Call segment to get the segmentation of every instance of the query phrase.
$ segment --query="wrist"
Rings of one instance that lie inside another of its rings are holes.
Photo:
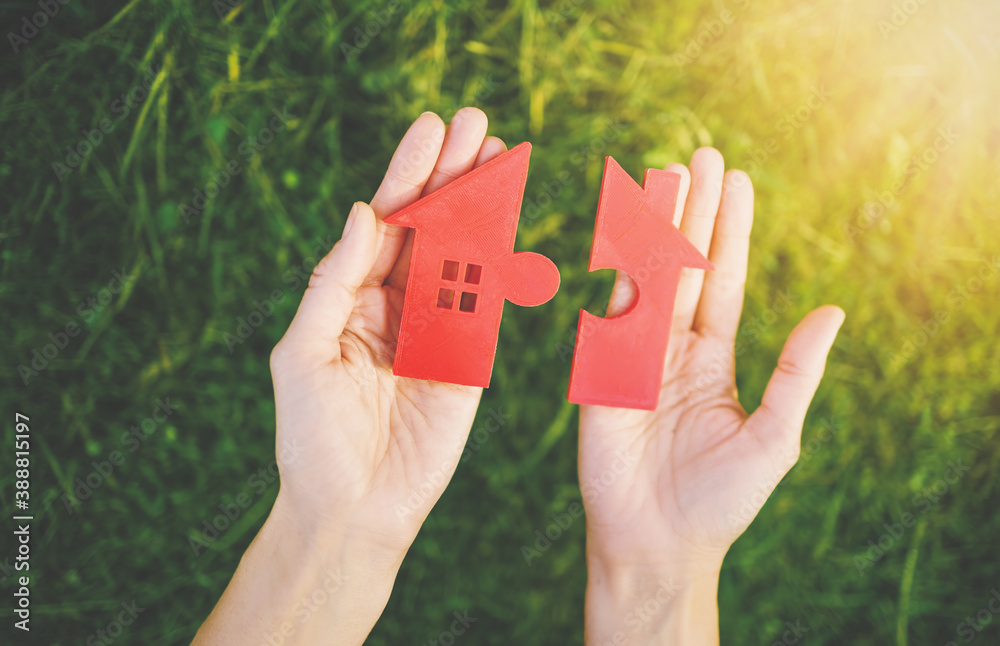
[[[341,523],[304,514],[279,493],[270,514],[242,560],[237,573],[266,589],[265,607],[257,617],[262,620],[259,628],[247,636],[256,644],[278,635],[285,645],[320,643],[333,628],[340,635],[338,643],[359,645],[363,642],[385,608],[404,554],[385,549],[352,533],[347,522]]]
[[[339,556],[350,561],[362,560],[377,573],[394,576],[405,556],[411,542],[403,539],[404,530],[387,540],[379,540],[371,534],[363,509],[341,507],[334,512],[302,505],[290,495],[286,495],[280,490],[261,533],[274,534],[275,538],[284,541],[292,540],[317,558],[329,560]]]
[[[287,550],[290,544],[296,547],[291,552],[297,561],[307,560],[313,563],[356,570],[377,578],[393,580],[406,552],[405,548],[373,540],[356,527],[355,514],[348,509],[334,517],[303,509],[279,491],[278,495],[258,539],[285,545]]]
[[[619,573],[618,575],[639,576],[647,572],[662,572],[682,580],[717,577],[730,545],[713,545],[700,541],[688,540],[661,527],[656,527],[639,532],[627,527],[613,528],[593,524],[588,515],[587,530],[586,559],[588,570]]]
[[[588,577],[585,613],[586,617],[585,644],[589,646],[620,646],[628,644],[665,644],[682,643],[696,646],[718,644],[718,617],[717,600],[720,563],[718,567],[709,567],[700,562],[695,566],[678,560],[671,563],[639,564],[610,564],[606,561],[588,556]]]

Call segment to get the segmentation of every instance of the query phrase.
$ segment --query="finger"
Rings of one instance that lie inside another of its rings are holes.
[[[638,293],[638,289],[634,280],[625,272],[618,270],[605,317],[611,317],[619,315],[627,311],[634,301]],[[672,222],[674,226],[679,226],[682,216],[691,181],[690,173],[685,165],[677,163],[672,163],[666,166],[664,170],[679,174],[681,179],[674,211],[672,215]]]
[[[718,338],[731,345],[735,340],[742,309],[747,273],[749,242],[753,219],[754,194],[750,179],[743,171],[733,170],[726,173],[720,207],[713,234],[709,259],[716,269],[705,275],[701,297],[693,327],[697,333]]]
[[[808,314],[791,333],[779,358],[778,365],[767,386],[760,406],[745,422],[766,446],[798,446],[805,417],[809,406],[823,375],[826,359],[845,316],[840,308],[833,306],[823,306]]]
[[[381,285],[396,261],[407,232],[406,228],[381,223],[384,218],[418,199],[432,173],[439,156],[445,135],[445,128],[442,120],[435,114],[427,112],[419,116],[410,127],[398,146],[391,160],[385,176],[371,203],[371,207],[377,217],[378,223],[377,258],[371,272],[364,282],[369,285]]]
[[[423,194],[426,195],[444,186],[453,180],[471,170],[483,146],[488,124],[487,116],[478,108],[463,108],[456,113],[447,129],[442,147],[434,169],[424,188]],[[386,284],[399,289],[405,288],[410,262],[413,234],[412,230],[408,230],[394,265],[386,280]]]
[[[489,136],[483,142],[475,161],[473,168],[477,168],[497,156],[507,151],[507,146],[499,137]]]
[[[295,316],[287,332],[278,345],[302,357],[308,357],[321,363],[337,360],[340,356],[340,337],[354,307],[357,291],[371,270],[376,258],[377,230],[376,216],[370,205],[357,201],[348,217],[342,237],[325,257],[315,267]]]
[[[680,226],[681,232],[703,255],[707,256],[722,192],[724,164],[721,154],[713,148],[700,148],[693,154],[690,166],[691,183]],[[686,331],[691,328],[701,292],[705,270],[684,268],[678,287],[673,325],[675,331]]]
[[[672,221],[673,225],[679,228],[682,220],[684,209],[691,185],[691,175],[689,170],[685,165],[678,163],[671,163],[666,166],[664,170],[676,173],[681,176],[678,194]]]
[[[386,282],[390,285],[401,289],[405,287],[408,273],[413,241],[413,230],[408,233],[396,264]],[[478,167],[497,156],[507,151],[507,146],[500,138],[490,136],[485,139],[479,151],[473,169]]]
[[[633,278],[623,271],[620,270],[616,272],[616,276],[605,317],[608,318],[620,315],[627,311],[635,300],[638,293],[638,288]]]
[[[456,113],[447,129],[443,145],[434,170],[424,188],[423,195],[428,194],[444,186],[472,169],[485,138],[488,126],[488,119],[483,111],[473,107],[465,107]]]

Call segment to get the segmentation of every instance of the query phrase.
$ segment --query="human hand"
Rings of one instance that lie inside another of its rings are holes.
[[[739,170],[725,173],[722,156],[712,148],[696,150],[690,168],[674,163],[666,168],[683,176],[673,224],[715,265],[715,272],[685,269],[678,288],[659,404],[654,412],[582,405],[580,416],[579,474],[587,517],[587,644],[606,643],[619,630],[623,635],[672,636],[686,644],[717,642],[715,591],[722,560],[732,543],[749,525],[775,486],[798,458],[802,425],[809,405],[822,376],[826,357],[845,315],[836,307],[824,306],[808,314],[790,335],[758,409],[748,416],[736,397],[734,344],[742,309],[753,208],[753,190],[748,176]],[[619,271],[608,309],[608,317],[624,312],[637,294],[634,280]],[[685,629],[673,608],[699,609],[698,635]],[[653,617],[628,612],[651,598],[661,610]]]
[[[271,355],[277,419],[277,460],[281,479],[280,490],[270,516],[244,556],[227,590],[196,636],[195,644],[283,643],[287,645],[321,643],[335,633],[339,644],[362,644],[385,606],[401,561],[427,515],[446,487],[459,461],[481,394],[481,389],[393,376],[392,367],[409,267],[412,232],[381,222],[384,218],[507,150],[501,139],[486,137],[487,117],[476,108],[459,110],[447,128],[436,114],[422,114],[405,134],[370,205],[355,203],[341,239],[315,269],[292,324]]]
[[[482,389],[393,376],[392,369],[412,246],[412,230],[384,224],[380,220],[507,150],[501,139],[486,137],[487,117],[477,108],[459,110],[447,130],[439,117],[428,112],[417,119],[401,141],[370,207],[360,201],[354,205],[342,238],[315,269],[296,316],[271,356],[277,411],[278,454],[286,443],[304,448],[299,457],[281,466],[281,502],[300,518],[361,537],[395,552],[405,552],[454,472],[473,421]]]

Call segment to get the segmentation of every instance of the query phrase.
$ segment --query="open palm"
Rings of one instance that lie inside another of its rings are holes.
[[[683,176],[674,223],[714,265],[717,271],[685,270],[678,291],[658,408],[652,412],[592,406],[581,407],[579,471],[587,514],[589,556],[622,567],[646,567],[683,560],[695,575],[717,569],[730,545],[748,526],[775,486],[797,459],[802,425],[810,402],[822,376],[826,358],[844,314],[830,305],[811,312],[790,335],[760,407],[749,417],[736,398],[734,342],[742,309],[754,195],[748,176],[738,170],[725,173],[721,155],[711,148],[697,150],[689,168],[676,163],[666,168]],[[624,312],[635,297],[635,282],[620,272],[609,305],[608,317]]]
[[[306,510],[319,521],[333,520],[340,528],[405,551],[456,468],[479,402],[482,389],[396,377],[391,373],[409,266],[412,237],[405,228],[382,224],[382,219],[506,150],[502,140],[486,136],[487,117],[475,108],[459,110],[447,130],[438,116],[428,113],[418,118],[401,141],[371,205],[356,202],[341,239],[316,268],[292,324],[273,352],[271,361],[277,409],[277,451],[281,473],[281,496],[293,501],[292,508]]]

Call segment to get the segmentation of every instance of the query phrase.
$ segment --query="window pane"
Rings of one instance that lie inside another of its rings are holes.
[[[439,290],[437,302],[437,307],[447,309],[451,309],[454,301],[454,290],[441,288]]]
[[[477,294],[468,292],[462,293],[459,308],[460,310],[466,312],[474,312],[475,310],[477,298]]]
[[[445,260],[444,263],[441,277],[446,280],[454,281],[458,279],[459,271],[459,263],[455,261]]]
[[[478,285],[480,283],[482,270],[482,266],[471,263],[467,265],[464,282]]]

